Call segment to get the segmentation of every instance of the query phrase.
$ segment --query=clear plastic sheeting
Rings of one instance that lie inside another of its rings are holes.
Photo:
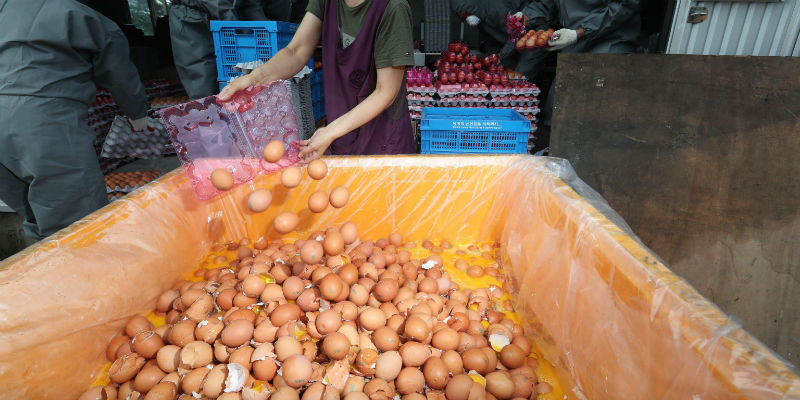
[[[577,178],[564,160],[532,156],[472,157],[401,157],[328,158],[329,177],[289,190],[280,186],[278,174],[263,175],[212,200],[200,203],[182,171],[175,171],[0,264],[0,385],[4,399],[75,398],[88,387],[105,361],[105,345],[132,314],[153,308],[159,293],[195,269],[212,244],[266,235],[276,239],[271,223],[277,212],[290,210],[300,213],[300,230],[292,237],[305,236],[326,226],[353,220],[364,238],[376,239],[398,230],[410,240],[445,239],[458,243],[499,240],[503,261],[511,269],[518,298],[517,310],[526,317],[525,328],[545,357],[555,365],[572,399],[793,399],[800,395],[800,379],[787,365],[660,262],[657,256],[639,243],[605,202]],[[346,184],[352,195],[346,207],[314,215],[305,208],[310,192],[326,189]],[[246,196],[254,187],[273,189],[273,205],[262,214],[253,214],[246,207]]]

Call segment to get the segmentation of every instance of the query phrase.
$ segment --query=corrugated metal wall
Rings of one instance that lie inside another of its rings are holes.
[[[666,53],[675,54],[733,55],[779,56],[800,56],[800,42],[798,38],[800,31],[800,0],[787,0],[775,3],[721,2],[713,2],[678,0]],[[708,18],[701,23],[691,24],[686,21],[692,6],[706,7],[708,11]]]

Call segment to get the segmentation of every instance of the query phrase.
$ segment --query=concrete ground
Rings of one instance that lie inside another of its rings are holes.
[[[12,212],[0,212],[0,261],[12,255],[26,247],[21,225],[23,221],[22,217]],[[163,173],[169,172],[178,167],[180,167],[180,163],[176,156],[171,156],[152,160],[141,159],[122,166],[111,172],[143,171],[148,170],[159,170]]]

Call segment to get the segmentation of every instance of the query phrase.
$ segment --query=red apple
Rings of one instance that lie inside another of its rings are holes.
[[[465,56],[468,54],[469,54],[469,49],[465,44],[460,50],[461,54]]]
[[[459,53],[457,55],[456,53],[455,59],[457,64],[462,64],[464,61],[463,55]]]
[[[460,53],[462,48],[462,44],[458,42],[454,42],[456,43],[453,43],[453,47],[451,51],[455,53]]]

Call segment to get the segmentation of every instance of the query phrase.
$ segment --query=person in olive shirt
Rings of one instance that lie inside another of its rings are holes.
[[[327,115],[330,123],[325,127],[318,129],[310,139],[301,142],[300,158],[306,162],[328,153],[357,155],[376,154],[403,154],[416,152],[407,104],[405,82],[405,67],[413,64],[413,44],[411,10],[406,0],[309,0],[306,14],[291,42],[266,63],[249,74],[232,81],[219,95],[220,99],[227,100],[237,91],[254,85],[292,77],[306,65],[320,41],[322,45],[324,86]]]

